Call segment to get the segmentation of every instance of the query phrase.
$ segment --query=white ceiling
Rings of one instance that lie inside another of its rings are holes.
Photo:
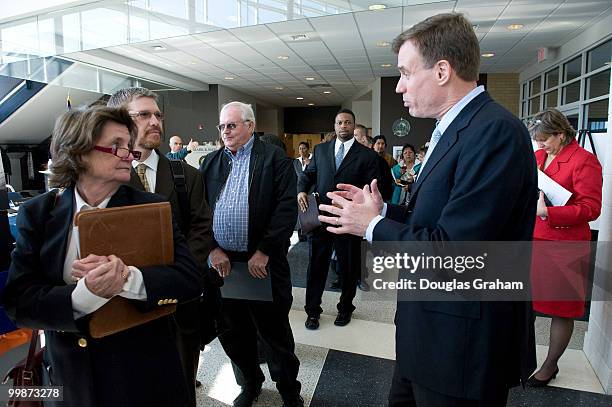
[[[475,25],[482,52],[495,52],[494,58],[482,58],[481,71],[489,73],[502,72],[518,72],[535,61],[538,47],[559,47],[612,12],[612,0],[465,0],[439,1],[403,1],[404,7],[392,7],[378,11],[362,11],[228,29],[105,48],[105,59],[94,58],[95,50],[64,55],[72,59],[114,69],[118,64],[124,67],[121,71],[146,79],[159,80],[159,69],[176,74],[184,90],[205,90],[205,84],[222,84],[278,106],[304,106],[308,103],[319,105],[337,105],[361,91],[379,77],[396,75],[396,59],[389,46],[378,46],[379,42],[391,42],[396,35],[426,17],[443,12],[463,12]],[[295,41],[290,38],[296,34],[306,34],[310,39]],[[506,27],[511,24],[523,24],[523,29],[512,31]],[[166,50],[154,51],[152,45],[162,45]],[[150,74],[143,64],[153,67]],[[364,7],[377,1],[364,1]],[[305,77],[315,77],[311,82]]]

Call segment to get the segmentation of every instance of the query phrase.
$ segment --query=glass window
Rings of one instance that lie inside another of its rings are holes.
[[[527,116],[528,114],[527,106],[527,102],[522,102],[522,116]]]
[[[530,80],[529,87],[530,87],[529,92],[529,96],[532,96],[540,93],[541,85],[541,77],[539,76],[531,81]]]
[[[527,99],[528,94],[527,91],[527,83],[524,83],[522,87],[522,95],[523,99]]]
[[[588,77],[586,81],[586,93],[585,98],[588,99],[604,95],[609,93],[610,85],[610,69]]]
[[[228,28],[236,27],[239,23],[238,17],[239,9],[239,2],[236,0],[229,0],[221,2],[208,2],[208,24],[214,25],[219,27]]]
[[[260,24],[284,21],[286,20],[286,15],[281,12],[274,11],[266,9],[260,7],[258,10],[258,19],[257,23]]]
[[[545,89],[549,89],[553,87],[558,85],[559,81],[559,67],[556,68],[550,71],[545,74]]]
[[[564,69],[563,67],[564,75],[563,77],[565,82],[578,77],[581,75],[581,56],[578,57],[564,64]]]
[[[586,120],[585,118],[586,127],[594,133],[607,133],[608,111],[609,99],[604,100],[592,103],[586,105],[585,112]]]
[[[63,43],[64,49],[63,53],[67,53],[79,51],[81,50],[80,37],[80,31],[81,33],[80,24],[80,13],[73,13],[75,14],[62,15],[62,29]]]
[[[538,113],[540,110],[540,106],[539,108],[540,102],[540,98],[539,96],[529,100],[529,114],[532,115]]]
[[[149,10],[158,13],[164,14],[175,17],[180,18],[186,19],[188,18],[186,6],[186,1],[178,1],[156,0],[149,0]]]
[[[558,103],[558,89],[553,91],[545,94],[544,104],[544,108],[555,107],[557,107]]]
[[[97,8],[81,12],[82,26],[82,38],[83,50],[93,49],[123,44],[125,43],[128,37],[127,32],[127,15],[122,11],[103,8]]]
[[[580,80],[567,86],[563,87],[562,100],[562,104],[566,104],[575,102],[579,100],[580,96]]]
[[[587,72],[589,72],[602,67],[606,65],[606,63],[610,64],[612,57],[612,40],[609,40],[588,52],[587,57]]]

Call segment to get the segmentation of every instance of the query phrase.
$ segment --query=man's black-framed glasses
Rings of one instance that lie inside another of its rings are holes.
[[[110,154],[114,155],[122,159],[127,159],[131,155],[135,161],[141,159],[141,152],[139,151],[130,150],[126,148],[119,147],[115,144],[110,147],[96,146],[92,149],[99,151]]]
[[[233,130],[240,124],[251,122],[251,120],[246,120],[241,122],[235,123],[234,122],[225,124],[220,124],[216,126],[219,131],[221,132],[225,131],[226,127],[229,130]]]
[[[151,116],[155,116],[158,121],[162,121],[164,120],[164,116],[162,112],[160,111],[150,112],[152,111],[128,111],[129,114],[133,119],[137,119],[150,120]]]

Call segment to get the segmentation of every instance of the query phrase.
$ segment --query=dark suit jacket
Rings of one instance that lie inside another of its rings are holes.
[[[256,138],[252,148],[249,167],[249,198],[248,252],[251,256],[257,249],[269,256],[269,262],[274,301],[289,305],[292,301],[290,273],[286,255],[288,249],[287,244],[292,234],[297,219],[296,188],[296,177],[291,158],[286,157],[284,151],[273,145],[262,142]],[[206,198],[209,205],[214,210],[218,197],[228,178],[230,171],[230,161],[223,148],[207,155],[200,169],[207,187]],[[217,248],[217,244],[213,239],[213,243]]]
[[[204,198],[205,194],[205,187],[200,173],[193,167],[184,163],[183,165],[190,208],[191,222],[186,236],[189,247],[197,261],[199,267],[203,268],[207,263],[208,254],[212,248],[212,238],[211,215],[210,210]],[[157,151],[159,158],[156,179],[155,193],[163,196],[169,201],[172,207],[173,217],[179,224],[183,222],[177,193],[174,187],[174,182],[170,165],[169,159]],[[130,186],[140,190],[145,190],[136,172],[132,168]]]
[[[315,145],[312,160],[299,177],[297,192],[308,192],[312,185],[316,186],[314,191],[320,194],[321,203],[329,204],[330,200],[325,193],[336,190],[337,183],[346,183],[362,187],[376,178],[380,179],[380,171],[381,167],[378,154],[358,143],[356,139],[336,171],[335,164],[335,156],[334,152],[335,140]]]
[[[38,196],[26,202],[20,207],[18,222],[20,236],[13,254],[3,300],[8,313],[18,326],[45,330],[46,345],[45,362],[51,383],[64,387],[65,406],[181,406],[187,403],[187,391],[173,334],[167,317],[100,339],[90,338],[87,331],[88,315],[74,321],[71,296],[76,284],[66,284],[63,279],[63,267],[74,208],[74,188],[67,188],[55,201],[55,191]],[[180,302],[196,297],[201,291],[198,269],[176,224],[174,224],[174,265],[141,268],[148,299],[138,303],[146,309],[157,308],[160,299],[176,298]],[[111,199],[107,207],[122,206],[163,201],[162,197],[121,186]],[[87,347],[81,347],[77,344],[80,338],[87,339]],[[167,386],[182,390],[169,392]],[[136,236],[139,231],[124,231]]]
[[[412,198],[407,208],[389,205],[386,217],[376,225],[373,236],[376,241],[530,241],[533,231],[537,197],[536,167],[529,136],[523,124],[484,93],[479,95],[466,106],[447,129],[425,165],[412,189]],[[401,374],[411,380],[435,391],[456,397],[486,399],[526,378],[536,366],[533,325],[530,302],[399,302],[396,317],[396,352]]]

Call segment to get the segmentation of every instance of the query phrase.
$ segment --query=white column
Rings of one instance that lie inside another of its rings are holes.
[[[591,304],[588,329],[584,342],[584,351],[604,389],[607,394],[612,394],[612,301],[595,300]],[[608,125],[606,149],[606,161],[603,166],[603,191],[602,212],[600,217],[598,243],[598,249],[596,259],[595,281],[612,281],[612,143],[610,139],[612,135],[612,97],[609,101]],[[600,286],[596,285],[593,289],[593,295],[595,299],[603,297]],[[612,80],[610,86],[610,96],[612,96]],[[610,296],[609,291],[605,296]]]

